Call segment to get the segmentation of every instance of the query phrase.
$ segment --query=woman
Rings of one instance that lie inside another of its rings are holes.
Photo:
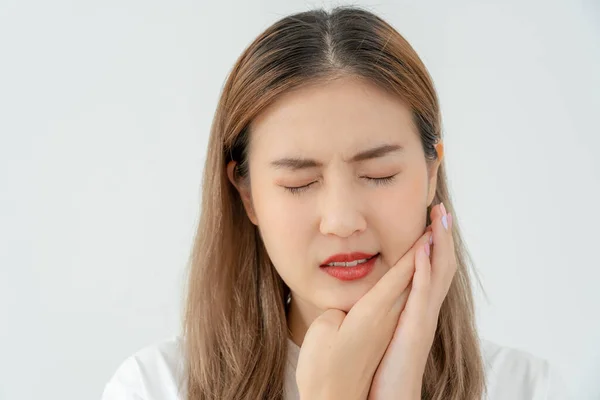
[[[455,221],[445,173],[439,102],[426,67],[406,40],[386,22],[369,12],[356,8],[340,7],[328,13],[320,10],[296,14],[279,20],[256,39],[241,55],[227,80],[213,122],[204,173],[201,217],[191,259],[183,336],[145,348],[125,361],[105,388],[104,399],[445,399],[557,399],[547,363],[525,353],[479,341],[476,329],[468,256]]]

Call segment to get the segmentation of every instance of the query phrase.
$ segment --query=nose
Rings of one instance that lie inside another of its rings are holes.
[[[320,231],[323,235],[334,235],[345,238],[349,237],[358,232],[364,231],[367,225],[365,217],[361,209],[361,200],[358,191],[353,191],[351,185],[347,185],[339,183],[334,186],[330,185],[327,189],[322,191]]]

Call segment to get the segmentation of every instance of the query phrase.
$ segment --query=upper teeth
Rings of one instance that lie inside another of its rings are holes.
[[[364,263],[368,261],[368,259],[360,259],[362,260],[357,260],[349,262],[333,262],[326,265],[333,266],[352,267],[357,265],[360,264]]]

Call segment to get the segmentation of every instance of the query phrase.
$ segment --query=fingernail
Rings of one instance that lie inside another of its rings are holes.
[[[440,203],[440,207],[443,214],[443,215],[447,215],[447,212],[443,203],[444,202]]]
[[[447,215],[443,215],[442,218],[442,223],[445,229],[448,230],[448,226]]]
[[[452,229],[453,223],[453,217],[451,213],[449,213],[448,216],[448,220],[449,228]]]
[[[429,255],[430,257],[430,245],[431,244],[427,243],[425,245],[425,251],[428,257]]]

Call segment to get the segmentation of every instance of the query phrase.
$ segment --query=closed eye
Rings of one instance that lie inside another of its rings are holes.
[[[285,189],[293,194],[298,194],[304,191],[309,188],[312,184],[316,183],[316,181],[314,182],[312,182],[306,185],[295,187],[290,187],[284,186]]]
[[[391,183],[395,178],[397,174],[395,174],[390,176],[378,178],[374,178],[365,176],[361,177],[377,185],[383,185]],[[312,185],[317,182],[315,181],[302,186],[295,187],[291,187],[283,186],[286,190],[293,194],[299,194],[305,191]]]
[[[395,175],[390,175],[392,176],[378,178],[364,177],[370,181],[371,181],[377,185],[384,185],[389,183],[393,181],[395,178],[397,174],[393,174]]]

